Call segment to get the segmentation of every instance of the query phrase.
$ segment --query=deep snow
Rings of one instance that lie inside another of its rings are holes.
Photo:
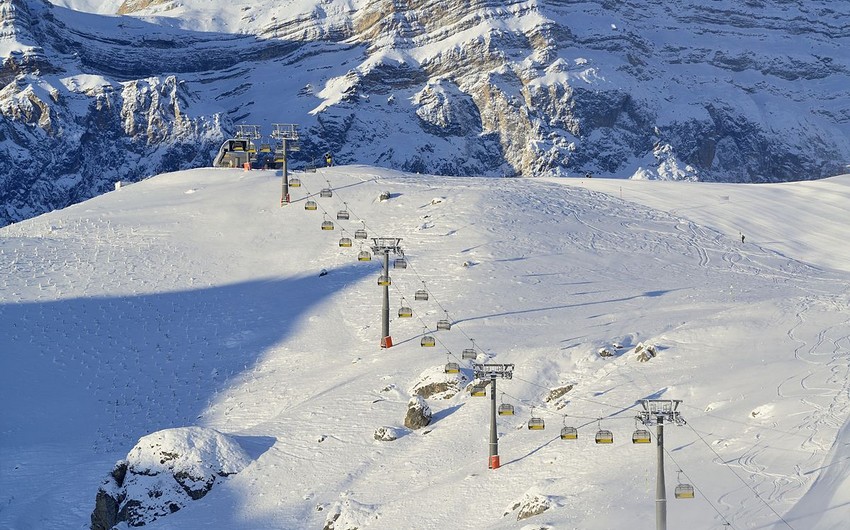
[[[319,528],[335,513],[340,528],[654,528],[654,447],[630,444],[637,398],[682,399],[687,426],[666,429],[669,527],[839,529],[850,516],[847,478],[850,459],[850,336],[846,205],[850,176],[805,183],[755,186],[637,181],[488,179],[421,176],[350,165],[297,175],[304,183],[289,206],[279,207],[280,173],[206,169],[161,175],[66,209],[0,229],[3,301],[0,305],[0,400],[0,528],[86,528],[99,482],[142,436],[168,427],[205,426],[236,436],[254,460],[199,501],[148,526],[152,528]],[[492,362],[516,364],[515,379],[499,382],[500,399],[516,405],[517,416],[499,418],[501,470],[487,470],[488,401],[461,394],[447,400],[428,400],[436,422],[420,432],[403,431],[404,412],[413,386],[470,345],[470,337]],[[416,317],[391,321],[394,348],[380,350],[379,262],[357,263],[357,250],[337,247],[344,228],[350,237],[364,219],[371,236],[400,237],[411,268],[392,272],[391,312],[406,298]],[[516,502],[535,496],[548,500],[549,511],[517,523]],[[316,213],[303,210],[304,197],[329,184],[336,192]],[[671,499],[679,468],[699,492],[689,501]],[[631,351],[640,341],[658,346],[659,357],[640,364]],[[406,434],[395,442],[378,442],[372,433],[384,425]],[[591,439],[598,426],[614,431],[614,445],[597,447]],[[581,427],[579,439],[568,443],[557,436],[564,423]],[[525,429],[532,408],[548,425],[542,433]],[[425,326],[439,340],[435,349],[418,346]],[[575,385],[562,399],[546,403],[550,388]],[[432,295],[430,302],[412,301],[423,279]],[[454,325],[451,331],[432,331],[446,310]],[[349,222],[334,219],[345,202],[353,215]],[[323,215],[336,224],[336,231],[320,231]],[[605,360],[597,350],[623,346]]]

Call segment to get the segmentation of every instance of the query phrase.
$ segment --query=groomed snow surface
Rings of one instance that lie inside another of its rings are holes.
[[[638,398],[681,399],[686,426],[665,428],[669,528],[845,529],[850,518],[850,249],[846,215],[850,176],[805,183],[754,186],[640,181],[480,179],[412,175],[351,165],[296,174],[305,186],[292,189],[293,203],[280,208],[280,172],[205,169],[161,175],[83,203],[0,229],[0,346],[0,529],[87,529],[97,489],[114,465],[144,436],[167,428],[200,426],[215,429],[241,444],[239,473],[221,479],[205,497],[147,526],[152,529],[319,529],[336,516],[334,528],[645,529],[655,528],[655,445],[632,445]],[[462,392],[448,399],[428,399],[433,424],[413,432],[402,426],[412,387],[425,378],[439,377],[447,360],[457,361],[470,379],[470,362],[458,359],[474,338],[479,362],[515,363],[514,379],[498,381],[498,401],[515,405],[517,414],[497,418],[502,468],[487,470],[490,401]],[[340,249],[338,241],[364,225],[372,236],[399,237],[410,267],[391,271],[392,349],[381,350],[380,260],[357,262],[358,245]],[[305,196],[330,185],[333,198],[314,197],[320,210],[304,211]],[[694,500],[673,499],[678,478],[696,487]],[[655,345],[658,356],[640,363],[633,349],[640,343]],[[597,446],[592,438],[599,427],[613,431],[614,444]],[[526,429],[532,409],[547,424],[543,432]],[[394,318],[403,296],[415,313],[411,319]],[[383,426],[401,436],[395,441],[377,441],[373,434]],[[549,509],[518,522],[521,504]],[[577,441],[560,440],[563,425],[580,427]],[[453,324],[451,331],[434,331],[445,310]],[[413,300],[423,281],[432,295],[427,302]],[[568,385],[573,390],[547,402],[550,390]],[[438,346],[419,347],[426,327]],[[336,212],[348,206],[351,221],[336,220]],[[333,221],[336,230],[319,230],[323,220]]]

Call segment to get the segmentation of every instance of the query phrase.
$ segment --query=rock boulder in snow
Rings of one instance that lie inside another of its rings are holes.
[[[112,472],[98,490],[95,509],[91,517],[91,530],[108,530],[118,524],[125,522],[130,526],[142,526],[168,514],[178,511],[192,501],[203,498],[222,478],[239,472],[250,463],[250,458],[235,440],[215,430],[197,427],[186,427],[159,431],[141,438],[129,453],[126,460],[118,462]]]
[[[411,398],[408,404],[408,408],[403,425],[413,430],[417,430],[430,424],[432,417],[432,413],[427,403],[422,397],[417,395]]]

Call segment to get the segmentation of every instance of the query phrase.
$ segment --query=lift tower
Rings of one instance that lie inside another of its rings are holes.
[[[372,248],[373,254],[383,256],[383,267],[382,274],[378,280],[378,284],[383,287],[382,324],[382,336],[380,344],[381,348],[388,348],[392,347],[392,340],[389,330],[389,285],[392,283],[389,275],[389,254],[394,254],[403,255],[403,251],[399,245],[402,238],[391,238],[383,237],[381,238],[372,238],[373,243]]]
[[[476,364],[473,365],[474,377],[483,381],[490,380],[491,390],[491,419],[489,449],[489,458],[488,469],[498,469],[500,466],[500,458],[498,454],[498,437],[496,425],[497,408],[496,403],[496,378],[512,379],[512,373],[514,368],[514,364]]]
[[[657,463],[656,504],[656,530],[666,530],[666,492],[664,468],[663,426],[665,421],[679,425],[684,425],[685,421],[677,410],[682,400],[642,399],[637,402],[645,409],[637,415],[636,419],[647,426],[656,425]]]
[[[297,151],[300,149],[297,142],[299,139],[298,126],[295,124],[286,124],[274,123],[271,137],[281,142],[281,146],[280,151],[275,153],[275,161],[278,161],[277,155],[279,154],[282,165],[282,184],[281,207],[290,203],[289,185],[287,159],[287,151]]]

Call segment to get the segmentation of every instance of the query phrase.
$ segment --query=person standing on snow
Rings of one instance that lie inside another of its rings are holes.
[[[741,240],[742,244],[744,243],[745,239],[745,238],[744,234],[741,234]]]
[[[331,165],[332,167],[332,157],[329,151],[325,155],[326,166],[330,167]]]

